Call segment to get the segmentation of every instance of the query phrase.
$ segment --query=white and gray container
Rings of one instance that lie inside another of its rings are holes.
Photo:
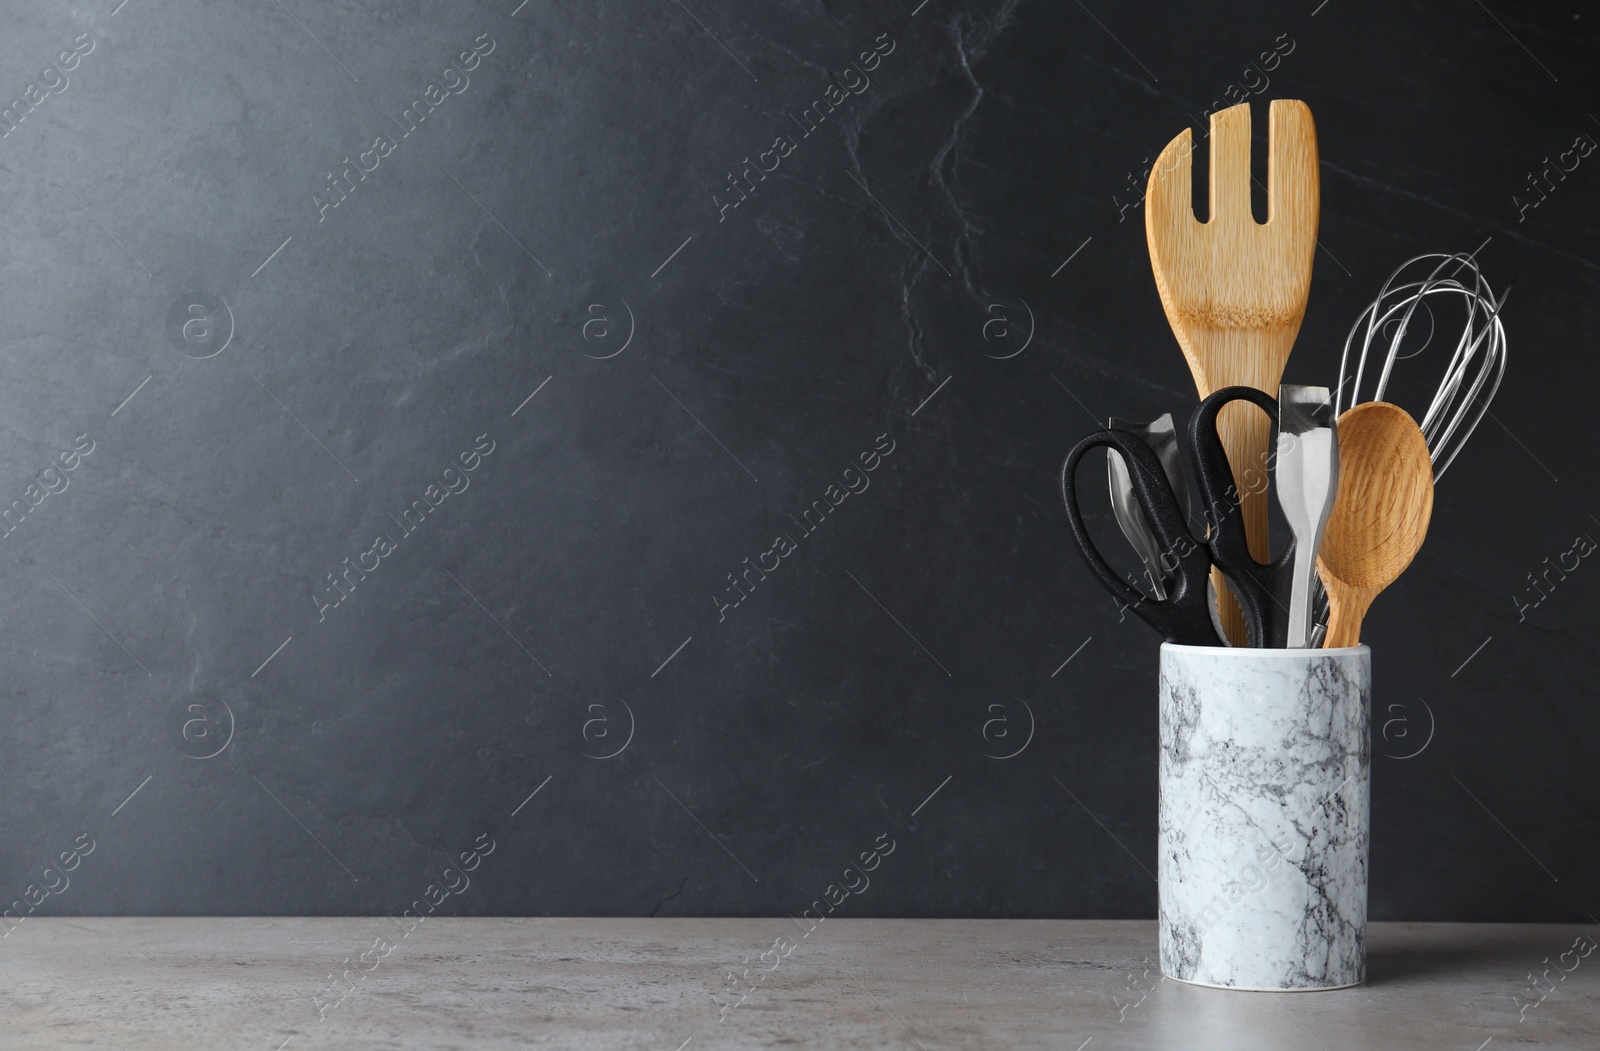
[[[1283,649],[1180,646],[1163,644],[1160,673],[1159,946],[1162,974],[1184,982],[1232,989],[1282,991],[1343,988],[1364,981],[1368,875],[1370,779],[1370,650],[1365,645],[1336,649]]]

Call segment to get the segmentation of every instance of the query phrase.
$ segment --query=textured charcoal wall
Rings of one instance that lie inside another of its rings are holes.
[[[1069,547],[1054,476],[1062,454],[1098,418],[1186,411],[1195,393],[1150,278],[1139,199],[1144,169],[1171,137],[1232,97],[1252,98],[1260,150],[1268,98],[1306,99],[1319,123],[1323,209],[1311,304],[1286,379],[1332,385],[1345,330],[1393,266],[1420,251],[1474,250],[1497,285],[1510,280],[1511,366],[1494,412],[1439,490],[1427,548],[1367,621],[1375,676],[1372,907],[1375,918],[1573,920],[1597,913],[1596,638],[1600,575],[1574,541],[1599,532],[1593,417],[1600,161],[1573,143],[1600,138],[1595,17],[1579,5],[1270,4],[836,3],[258,3],[17,1],[0,31],[0,362],[0,502],[6,502],[0,894],[23,913],[397,913],[433,896],[449,914],[796,914],[831,895],[844,916],[1154,916],[1157,637],[1103,594]],[[1442,339],[1407,366],[1431,376],[1442,362]]]

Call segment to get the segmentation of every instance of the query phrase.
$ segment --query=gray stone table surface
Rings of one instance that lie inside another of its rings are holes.
[[[1229,1049],[1494,1048],[1514,1045],[1570,1049],[1600,1048],[1600,956],[1586,957],[1600,931],[1585,926],[1385,923],[1371,927],[1369,979],[1359,988],[1324,993],[1264,994],[1210,990],[1159,978],[1153,921],[831,919],[806,937],[790,919],[433,918],[408,931],[389,918],[72,918],[29,918],[2,940],[0,983],[5,1000],[0,1047],[141,1049],[468,1048],[874,1048]],[[734,1002],[726,977],[747,958],[754,990],[720,1022],[717,1001]]]

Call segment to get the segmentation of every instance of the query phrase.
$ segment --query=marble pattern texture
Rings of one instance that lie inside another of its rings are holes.
[[[1162,645],[1160,679],[1159,936],[1162,973],[1184,982],[1239,989],[1294,990],[1339,988],[1364,981],[1370,810],[1370,650],[1365,646],[1333,650],[1237,649]]]

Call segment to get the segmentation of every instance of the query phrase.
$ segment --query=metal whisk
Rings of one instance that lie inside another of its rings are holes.
[[[1340,379],[1335,400],[1335,418],[1356,403],[1382,401],[1396,362],[1415,356],[1437,336],[1438,321],[1425,300],[1434,296],[1459,296],[1465,301],[1466,321],[1433,399],[1418,421],[1428,445],[1437,483],[1482,419],[1501,382],[1506,364],[1506,335],[1499,316],[1510,287],[1497,300],[1478,267],[1473,254],[1428,253],[1405,261],[1392,273],[1373,302],[1358,317],[1347,336],[1341,359]],[[1431,322],[1429,336],[1422,346],[1403,354],[1401,348],[1418,308],[1427,310]],[[1316,584],[1316,611],[1309,646],[1320,647],[1328,616],[1327,598],[1318,580]],[[1388,341],[1381,368],[1369,397],[1361,393],[1375,339]],[[1347,380],[1351,350],[1359,334],[1362,341],[1353,381]]]
[[[1377,297],[1357,319],[1347,337],[1341,360],[1340,381],[1335,403],[1336,415],[1360,402],[1382,400],[1396,362],[1419,354],[1421,347],[1406,354],[1400,353],[1410,325],[1419,308],[1428,309],[1426,299],[1438,296],[1459,296],[1465,301],[1466,321],[1433,399],[1418,421],[1427,441],[1434,468],[1435,481],[1441,478],[1483,417],[1500,384],[1506,364],[1506,336],[1499,314],[1510,288],[1497,300],[1471,254],[1430,253],[1407,260],[1392,273]],[[1389,340],[1371,396],[1362,397],[1361,390],[1375,338]],[[1362,343],[1352,384],[1346,387],[1350,354],[1359,332]],[[1428,342],[1438,333],[1431,330]]]

